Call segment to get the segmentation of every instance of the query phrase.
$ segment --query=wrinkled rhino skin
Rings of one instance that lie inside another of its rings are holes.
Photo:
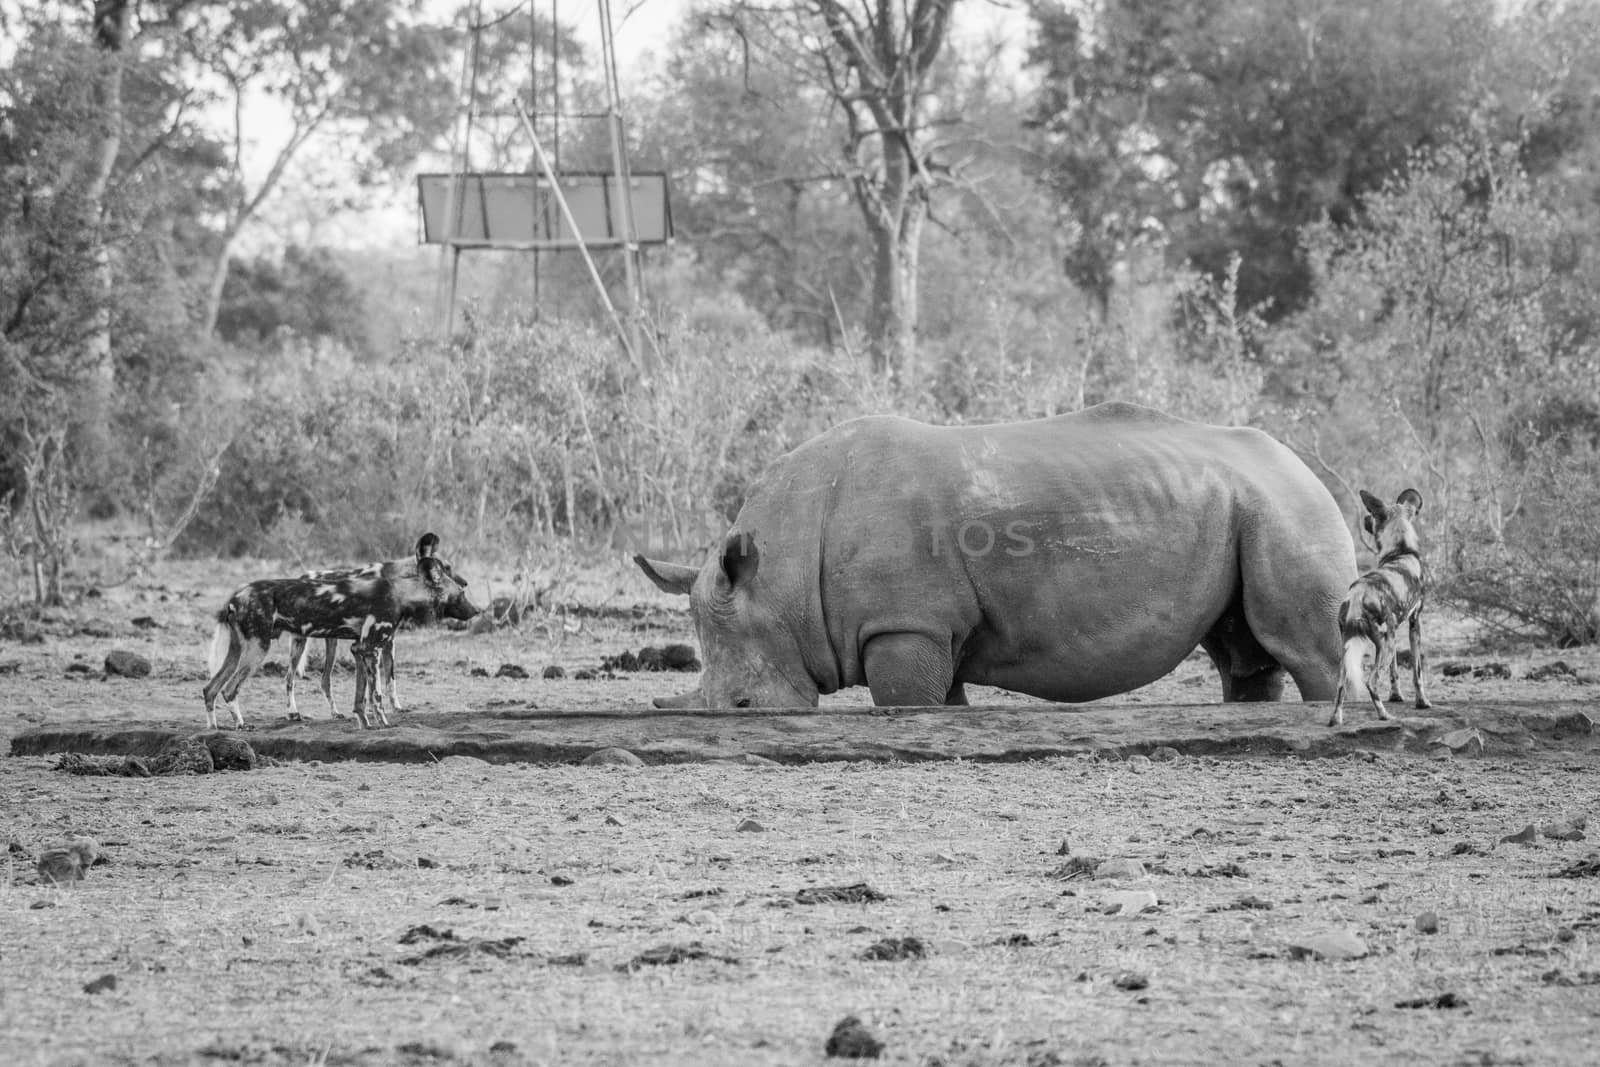
[[[1283,445],[1256,429],[1203,426],[1128,404],[1107,404],[1050,419],[941,428],[894,416],[863,417],[841,424],[778,459],[752,488],[720,550],[699,569],[635,557],[644,572],[664,591],[688,594],[706,665],[698,691],[655,702],[662,707],[813,707],[819,694],[865,683],[879,706],[965,704],[963,683],[985,684],[1054,701],[1085,701],[1124,692],[1163,677],[1199,644],[1218,666],[1225,700],[1277,700],[1288,672],[1307,701],[1332,699],[1340,650],[1336,609],[1356,571],[1351,538],[1336,502],[1308,468]]]

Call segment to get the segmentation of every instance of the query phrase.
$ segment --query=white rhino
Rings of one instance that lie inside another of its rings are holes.
[[[660,707],[813,707],[821,694],[866,684],[878,706],[965,704],[964,683],[989,685],[1054,701],[1086,701],[1127,691],[1160,678],[1201,645],[1219,670],[1224,700],[1280,700],[1287,670],[1305,700],[1328,700],[1335,692],[1341,647],[1336,611],[1356,571],[1351,537],[1331,494],[1289,449],[1259,430],[1198,425],[1133,405],[1113,403],[1043,420],[941,428],[898,417],[863,417],[838,425],[775,461],[753,487],[723,543],[699,568],[634,557],[662,590],[688,595],[706,667],[697,691],[654,701]]]

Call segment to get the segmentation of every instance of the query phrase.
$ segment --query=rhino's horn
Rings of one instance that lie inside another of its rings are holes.
[[[641,555],[634,555],[634,561],[656,586],[665,592],[680,595],[688,595],[698,574],[695,568],[668,562],[651,560]]]

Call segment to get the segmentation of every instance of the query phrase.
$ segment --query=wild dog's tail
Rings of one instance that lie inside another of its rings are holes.
[[[219,615],[209,650],[208,659],[209,674],[214,677],[220,671],[226,660],[232,636],[233,628],[229,612],[225,609]]]
[[[1346,633],[1340,671],[1340,687],[1344,699],[1365,700],[1369,692],[1363,663],[1367,656],[1372,656],[1376,667],[1377,646],[1371,639],[1363,634],[1352,634]]]

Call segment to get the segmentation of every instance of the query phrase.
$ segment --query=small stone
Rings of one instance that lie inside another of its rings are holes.
[[[1114,976],[1112,983],[1115,988],[1126,991],[1140,991],[1149,987],[1149,977],[1143,973],[1132,971],[1121,971]]]
[[[686,644],[676,643],[665,646],[662,650],[662,662],[666,669],[675,671],[690,672],[700,671],[701,665],[692,647]]]
[[[62,885],[80,881],[84,876],[84,865],[76,852],[69,849],[52,849],[44,851],[39,857],[36,865],[40,883],[47,885]]]
[[[1429,910],[1417,914],[1414,920],[1414,926],[1417,932],[1428,935],[1437,934],[1440,929],[1440,923],[1439,916],[1433,911]]]
[[[581,762],[585,766],[620,766],[637,767],[644,766],[644,761],[634,753],[619,747],[609,747],[594,751]]]
[[[1126,763],[1131,769],[1140,770],[1150,765],[1152,761],[1149,756],[1137,753],[1127,757]]]
[[[1153,762],[1169,762],[1178,759],[1181,754],[1178,749],[1170,746],[1160,746],[1150,752],[1149,757]]]
[[[83,986],[83,991],[87,994],[94,995],[115,990],[118,984],[117,976],[107,973],[93,980]]]
[[[766,832],[767,828],[758,821],[752,818],[746,818],[740,822],[736,828],[737,832],[746,833],[759,833]]]
[[[1105,913],[1127,916],[1134,916],[1146,911],[1157,909],[1159,902],[1155,893],[1148,890],[1125,890],[1108,894],[1105,898]]]
[[[1500,843],[1512,843],[1526,845],[1532,845],[1537,839],[1537,829],[1535,824],[1529,823],[1521,830],[1516,833],[1500,837]]]
[[[548,680],[564,679],[566,675],[565,669],[556,664],[546,665],[542,672],[542,678]]]
[[[854,1015],[842,1019],[836,1026],[825,1043],[825,1054],[830,1057],[857,1059],[878,1059],[886,1046]]]
[[[1146,870],[1142,862],[1132,859],[1109,859],[1095,867],[1093,878],[1098,879],[1117,879],[1138,878],[1146,876]]]
[[[151,675],[152,665],[148,659],[136,653],[123,650],[112,650],[105,656],[104,669],[107,676],[119,676],[133,678],[143,678]]]
[[[258,758],[252,747],[242,739],[228,734],[216,733],[204,736],[204,743],[211,756],[214,770],[220,771],[229,770],[249,771],[255,769],[258,764]]]
[[[1481,756],[1485,748],[1484,738],[1479,730],[1470,727],[1450,731],[1434,739],[1430,744],[1442,746],[1456,754],[1471,756]]]
[[[1369,950],[1363,939],[1349,931],[1331,931],[1314,934],[1291,941],[1288,946],[1290,956],[1295,959],[1311,958],[1321,960],[1349,960],[1362,958],[1368,955]]]
[[[1549,839],[1561,841],[1579,841],[1584,840],[1586,836],[1582,826],[1572,821],[1545,824],[1542,828],[1542,835]],[[1586,823],[1586,818],[1580,816],[1584,823]]]
[[[621,827],[625,825],[623,821],[613,815],[607,815],[602,825],[617,827]]]

